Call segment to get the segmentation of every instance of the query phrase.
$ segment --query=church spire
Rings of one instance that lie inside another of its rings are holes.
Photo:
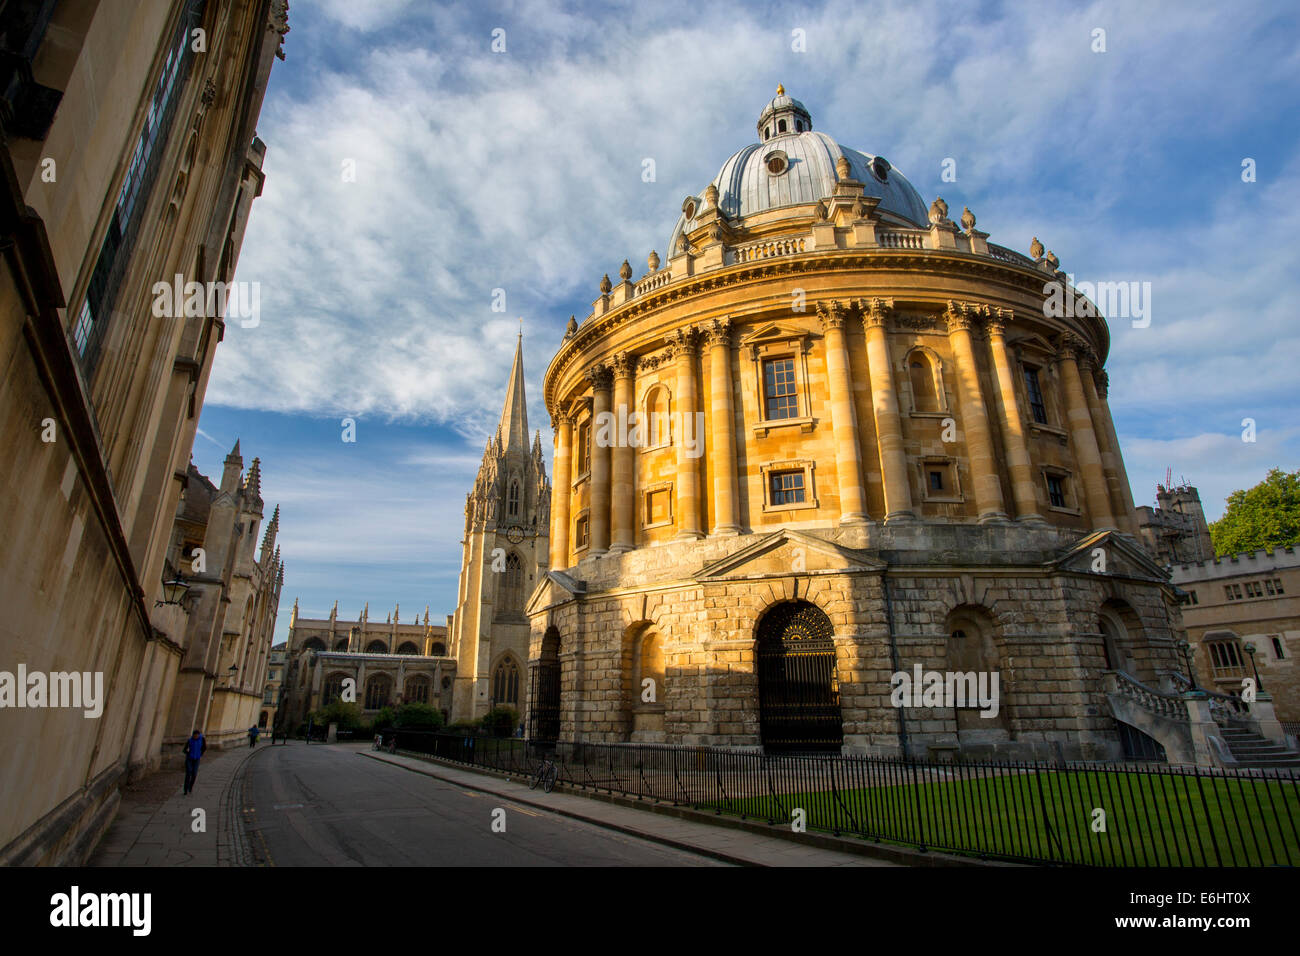
[[[507,386],[505,403],[499,429],[500,451],[506,453],[513,449],[518,449],[526,455],[529,448],[527,433],[528,429],[522,351],[522,331],[520,331],[510,379]]]

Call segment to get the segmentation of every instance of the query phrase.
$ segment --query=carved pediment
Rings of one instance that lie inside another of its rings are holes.
[[[1154,561],[1140,545],[1130,538],[1115,531],[1098,531],[1087,535],[1049,564],[1052,568],[1063,571],[1092,574],[1105,577],[1122,577],[1164,584],[1170,580],[1169,573]]]
[[[553,606],[567,602],[576,596],[586,595],[586,582],[575,578],[564,572],[558,571],[547,571],[541,577],[525,605],[524,614],[527,617]]]
[[[803,350],[810,348],[812,338],[819,337],[819,333],[795,325],[778,322],[768,322],[760,325],[746,333],[740,340],[739,345],[741,349],[751,348],[757,354],[766,346],[778,345],[787,347],[795,344]]]
[[[863,551],[845,548],[809,534],[791,529],[780,529],[727,556],[704,565],[694,578],[701,583],[720,580],[786,576],[798,574],[838,573],[857,571],[879,571],[888,567],[885,563]]]

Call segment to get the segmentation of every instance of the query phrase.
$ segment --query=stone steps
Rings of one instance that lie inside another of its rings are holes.
[[[1241,767],[1264,769],[1300,769],[1300,753],[1272,742],[1252,731],[1242,728],[1230,727],[1221,729],[1223,738],[1233,756]]]

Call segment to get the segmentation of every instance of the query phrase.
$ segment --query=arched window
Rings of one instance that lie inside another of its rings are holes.
[[[387,705],[390,701],[392,693],[392,679],[387,675],[379,674],[371,677],[366,681],[365,696],[365,709],[370,710],[377,710]]]
[[[406,683],[404,697],[406,702],[411,703],[428,704],[430,696],[430,679],[426,676],[418,675],[409,678]]]
[[[523,571],[522,562],[518,554],[512,551],[507,555],[505,571],[503,582],[503,593],[502,608],[508,612],[519,612],[523,605]]]
[[[321,707],[327,706],[339,698],[342,692],[343,681],[348,675],[341,673],[333,673],[328,676],[325,681],[323,686],[321,698]]]
[[[366,653],[388,653],[388,649],[386,643],[380,640],[373,640],[366,646]]]
[[[804,127],[801,120],[796,120],[796,132],[802,132]]]
[[[304,642],[302,649],[306,651],[325,651],[325,643],[318,638],[313,637]]]
[[[519,513],[519,486],[517,481],[512,481],[510,487],[508,497],[508,515],[516,517]]]
[[[493,673],[492,690],[492,698],[494,705],[506,705],[517,706],[519,702],[519,670],[513,658],[507,657],[502,659]]]
[[[778,121],[778,133],[785,133],[787,130],[787,122],[783,119]]]
[[[397,651],[398,654],[408,654],[415,655],[419,653],[419,651],[415,643],[408,641],[401,644]]]
[[[661,386],[653,386],[646,395],[644,401],[644,416],[643,426],[644,448],[654,448],[671,444],[671,426],[668,390]]]
[[[337,652],[346,652],[349,646],[349,642],[347,638],[337,640],[333,649]]]
[[[634,706],[640,709],[662,708],[665,685],[665,666],[663,642],[659,634],[653,629],[647,629],[638,636],[634,645],[634,681],[632,689]]]
[[[432,656],[446,656],[446,645],[440,642],[436,642],[432,644],[431,653]]]
[[[939,412],[939,406],[931,360],[923,351],[918,350],[911,353],[908,360],[909,368],[909,376],[914,402],[914,410],[918,412]]]
[[[769,139],[771,134],[771,130],[770,126],[764,128],[764,140]]]

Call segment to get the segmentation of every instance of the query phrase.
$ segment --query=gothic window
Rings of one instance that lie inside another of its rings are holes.
[[[387,645],[383,641],[375,640],[369,643],[366,648],[366,653],[388,653]]]
[[[431,652],[432,656],[446,656],[446,648],[444,644],[440,642],[436,642],[432,644]]]
[[[522,562],[518,554],[512,551],[507,555],[503,585],[503,610],[510,612],[517,612],[522,609],[523,601],[523,571]]]
[[[798,417],[798,406],[795,383],[794,359],[789,357],[764,360],[763,364],[766,407],[766,418],[770,420]]]
[[[322,689],[321,702],[323,708],[341,697],[343,681],[347,675],[340,673],[333,673],[327,678]]]
[[[1239,642],[1234,638],[1209,641],[1207,647],[1215,677],[1225,677],[1238,676],[1243,669],[1242,655]]]
[[[493,674],[492,697],[494,705],[507,704],[517,706],[519,702],[519,669],[512,658],[506,657],[499,663]]]
[[[931,361],[923,351],[917,350],[909,356],[909,378],[912,390],[914,411],[921,412],[939,412],[939,404]]]
[[[392,681],[389,676],[380,674],[367,679],[365,693],[365,710],[377,710],[389,704],[392,692]]]
[[[397,651],[398,654],[409,654],[414,655],[419,653],[417,646],[413,642],[407,641],[400,646]]]
[[[318,638],[313,637],[304,642],[303,646],[303,650],[308,651],[325,651],[325,644]]]
[[[334,651],[340,651],[347,652],[349,643],[347,638],[343,638],[335,642]]]
[[[512,481],[510,487],[508,499],[508,507],[507,511],[509,516],[517,516],[519,513],[519,486],[517,481]]]
[[[1025,365],[1023,369],[1027,395],[1033,420],[1040,425],[1048,422],[1044,398],[1039,381],[1039,369]]]
[[[430,695],[430,679],[425,676],[413,676],[407,680],[405,687],[404,700],[409,703],[428,704]]]

